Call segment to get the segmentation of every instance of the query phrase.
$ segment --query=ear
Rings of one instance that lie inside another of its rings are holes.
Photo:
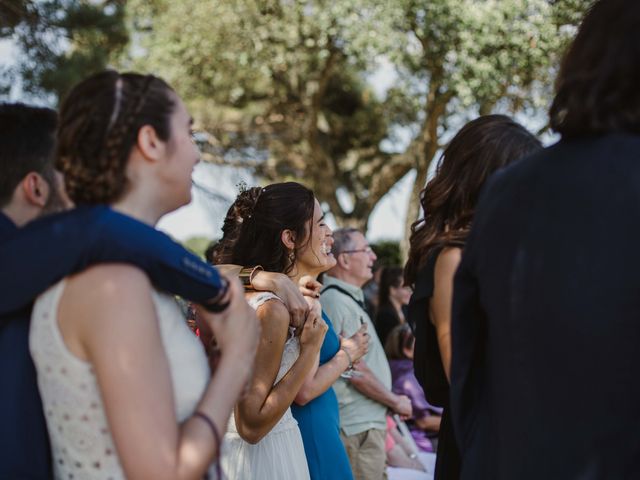
[[[281,232],[281,240],[284,245],[287,249],[291,250],[295,248],[295,236],[294,232],[288,229],[286,229]]]
[[[166,143],[159,138],[154,128],[149,125],[143,125],[138,132],[136,145],[143,157],[148,161],[155,162],[162,158],[164,154],[166,146]]]
[[[51,187],[47,181],[37,172],[29,172],[23,179],[20,186],[27,201],[31,204],[40,208],[42,208],[46,205],[49,198],[50,190]]]
[[[343,269],[348,270],[349,268],[349,255],[340,254],[336,257],[337,265],[337,266]]]

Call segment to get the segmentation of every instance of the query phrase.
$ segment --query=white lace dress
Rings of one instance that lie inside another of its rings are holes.
[[[254,445],[248,443],[241,438],[237,432],[234,416],[230,419],[228,431],[225,437],[226,446],[221,460],[224,471],[230,480],[305,480],[310,478],[301,434],[297,423],[289,407],[282,417],[269,433],[263,437],[261,441]],[[291,336],[285,344],[279,370],[274,385],[288,372],[298,358],[300,351],[299,338]],[[266,292],[255,296],[249,300],[249,304],[256,310],[268,300],[279,299],[274,294]]]
[[[34,306],[29,337],[30,349],[37,371],[39,388],[44,408],[51,444],[55,479],[67,480],[124,479],[125,475],[120,464],[109,429],[102,401],[92,365],[76,356],[67,349],[58,326],[57,318],[58,304],[65,285],[64,279],[41,295]],[[200,342],[188,327],[178,306],[173,297],[153,291],[152,295],[159,323],[162,342],[169,363],[175,402],[177,422],[182,422],[193,413],[208,383],[210,372],[205,352]],[[215,469],[213,465],[209,470],[210,478],[215,478]]]

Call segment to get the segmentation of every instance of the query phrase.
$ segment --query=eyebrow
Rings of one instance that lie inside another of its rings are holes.
[[[189,123],[188,121],[189,126],[192,126],[194,124],[194,120],[193,117],[189,117]]]
[[[317,223],[318,223],[324,220],[325,218],[325,214],[324,214],[318,219]]]

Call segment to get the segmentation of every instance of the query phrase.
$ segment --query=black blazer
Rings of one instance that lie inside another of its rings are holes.
[[[563,141],[496,174],[483,193],[455,282],[452,327],[453,349],[451,403],[455,433],[462,453],[462,479],[640,479],[640,136],[613,134],[591,139]]]

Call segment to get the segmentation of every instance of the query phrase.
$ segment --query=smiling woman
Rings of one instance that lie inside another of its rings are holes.
[[[339,438],[338,405],[331,385],[350,364],[349,356],[356,362],[366,351],[366,333],[360,332],[341,343],[328,318],[323,316],[317,298],[309,299],[312,309],[300,336],[291,334],[288,313],[274,294],[248,293],[248,300],[256,309],[263,327],[255,364],[255,372],[246,395],[238,404],[226,438],[230,447],[224,463],[230,479],[267,479],[280,480],[352,478],[345,450]],[[331,250],[334,241],[321,209],[311,190],[297,183],[289,182],[253,188],[241,192],[228,212],[223,229],[224,235],[214,254],[216,262],[240,264],[249,267],[260,265],[267,270],[285,273],[296,283],[305,282],[334,266],[336,262]],[[320,457],[332,459],[331,465],[322,465]],[[299,405],[290,408],[295,400]]]

